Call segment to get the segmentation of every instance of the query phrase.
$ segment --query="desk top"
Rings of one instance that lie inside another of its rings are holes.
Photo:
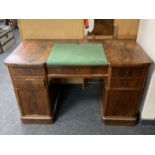
[[[87,41],[90,43],[102,43],[104,48],[106,57],[109,65],[117,66],[126,65],[138,65],[151,63],[152,61],[138,44],[133,40],[103,40],[95,41],[97,40]],[[81,43],[84,41],[74,40],[25,40],[6,58],[5,62],[7,65],[11,64],[20,65],[40,65],[45,64],[51,51],[51,49],[55,43]]]
[[[50,65],[71,66],[92,66],[103,65],[107,65],[107,61],[102,44],[98,43],[86,43],[76,44],[71,43],[69,44],[55,44],[52,49],[49,55],[46,63],[48,64],[46,65]]]

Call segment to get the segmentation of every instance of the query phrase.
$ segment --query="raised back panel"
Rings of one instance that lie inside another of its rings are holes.
[[[82,39],[83,37],[83,20],[77,19],[21,19],[19,20],[18,20],[22,39]]]

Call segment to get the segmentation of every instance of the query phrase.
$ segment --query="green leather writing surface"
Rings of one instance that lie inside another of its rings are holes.
[[[47,65],[84,65],[106,65],[107,63],[107,61],[102,44],[96,43],[87,43],[83,44],[55,44],[52,49],[51,53],[50,53],[46,63],[47,63]]]

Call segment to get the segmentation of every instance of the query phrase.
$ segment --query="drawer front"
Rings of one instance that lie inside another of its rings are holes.
[[[10,48],[11,46],[15,44],[15,39],[13,37],[12,39],[2,46],[2,48],[3,52]]]
[[[141,79],[118,79],[112,78],[111,80],[110,87],[113,88],[134,88],[141,89],[141,88],[143,84],[143,80]]]
[[[108,67],[52,67],[48,68],[48,74],[107,74],[108,72]]]
[[[11,72],[14,78],[15,77],[22,77],[33,76],[37,76],[35,77],[40,76],[44,76],[44,68],[38,67],[11,67]]]
[[[13,79],[15,87],[15,88],[24,89],[41,89],[45,88],[45,80],[43,79]]]
[[[12,31],[8,33],[3,36],[0,40],[2,45],[12,38],[14,36],[13,31]]]
[[[114,67],[112,70],[112,77],[143,77],[145,75],[146,69],[145,67],[124,67],[126,68],[122,67]]]

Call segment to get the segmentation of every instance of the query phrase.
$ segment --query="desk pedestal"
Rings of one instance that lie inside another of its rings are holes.
[[[107,84],[105,87],[101,97],[101,107],[102,117],[103,121],[107,124],[128,125],[135,125],[137,120],[137,115],[141,98],[141,96],[146,78],[147,75],[148,65],[143,65],[141,66],[129,66],[123,67],[125,66],[117,67],[109,67],[109,75]]]

